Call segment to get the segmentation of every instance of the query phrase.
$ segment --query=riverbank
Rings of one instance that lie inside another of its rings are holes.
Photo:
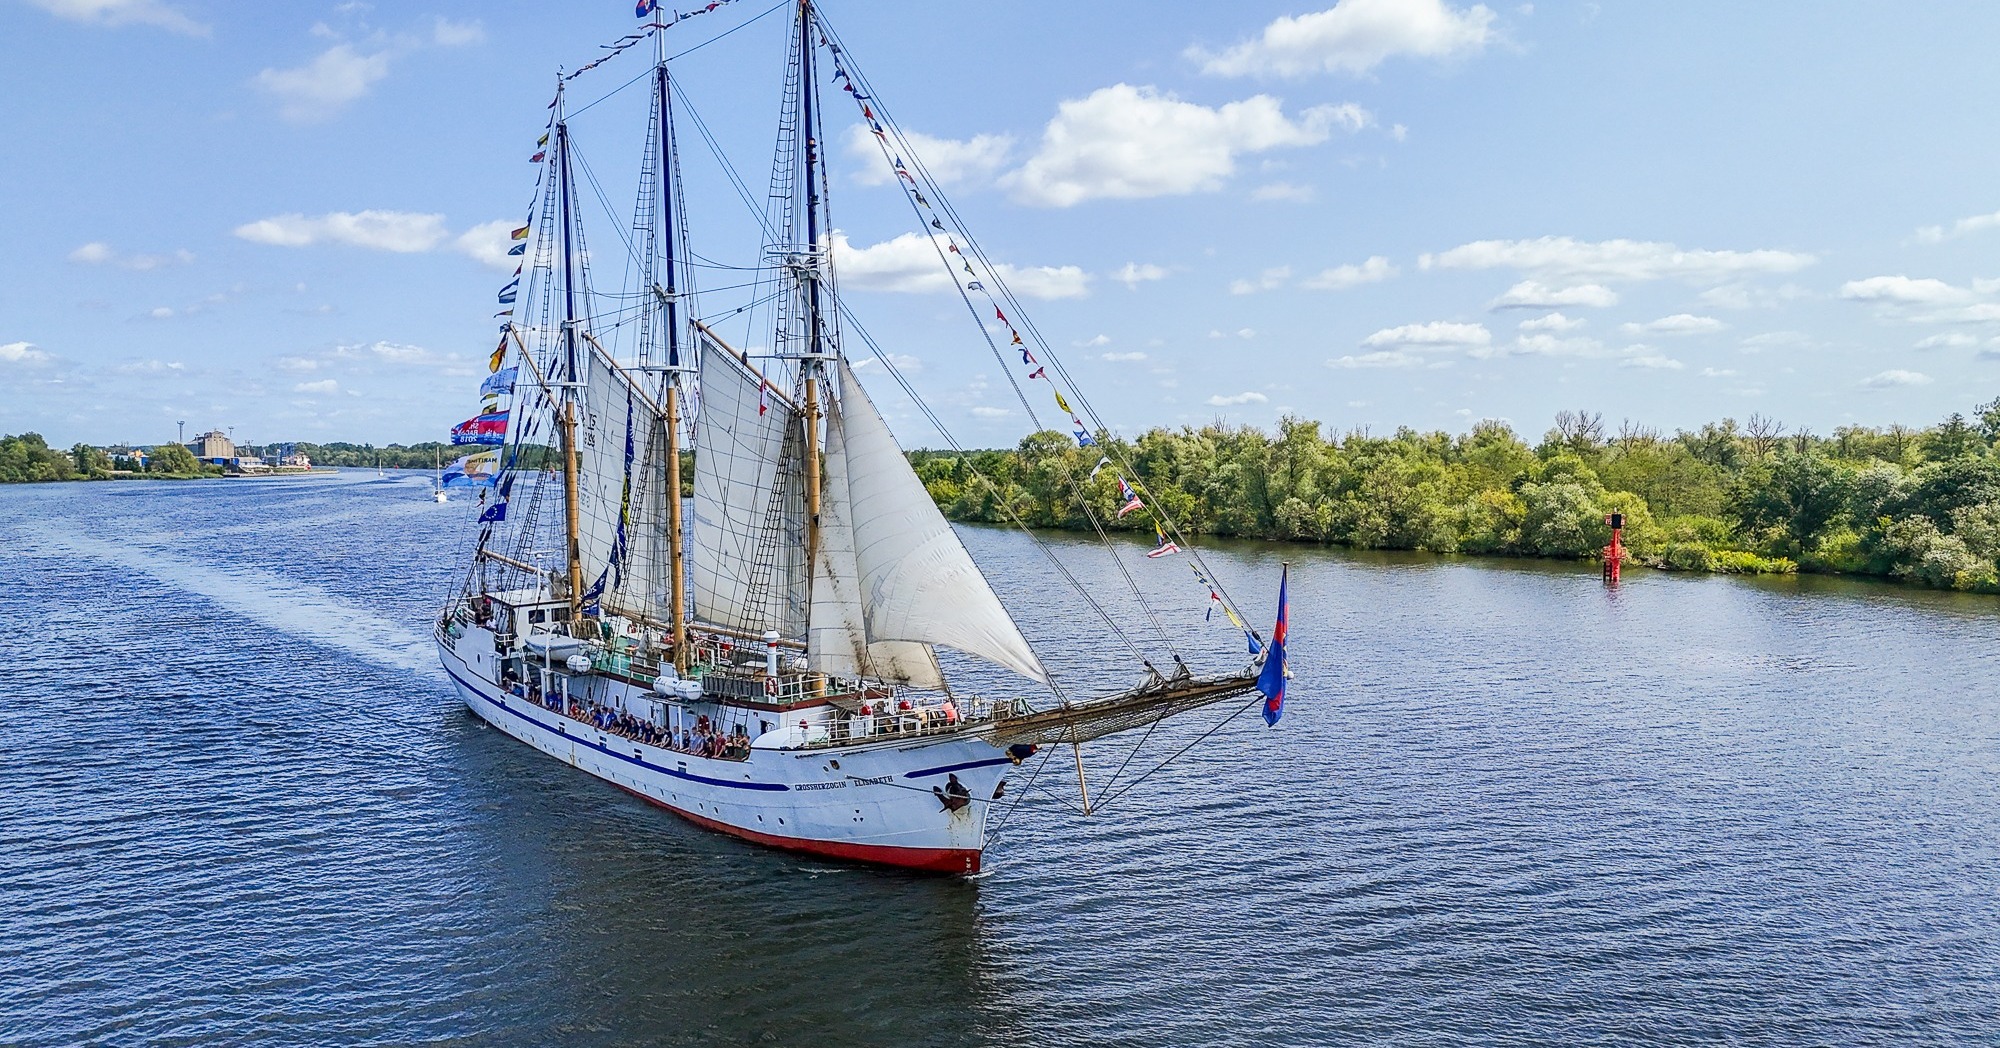
[[[2000,403],[1982,405],[1974,421],[1956,414],[1928,429],[1843,427],[1827,438],[1755,416],[1743,425],[1730,418],[1669,436],[1628,423],[1608,437],[1599,416],[1568,412],[1532,447],[1504,423],[1484,421],[1464,435],[1403,430],[1383,439],[1359,431],[1329,440],[1315,421],[1287,417],[1273,434],[1247,427],[1155,429],[1129,440],[1101,430],[1087,447],[1057,431],[1037,432],[1007,451],[912,452],[912,461],[935,501],[955,520],[1059,530],[1127,530],[1150,538],[1156,522],[1171,521],[1185,537],[1222,536],[1346,547],[1575,560],[1596,559],[1610,539],[1607,515],[1622,513],[1629,561],[1669,571],[1763,574],[1813,573],[1887,578],[1928,587],[1986,593],[2000,590]],[[1128,504],[1121,482],[1138,495],[1140,506],[1119,514]]]

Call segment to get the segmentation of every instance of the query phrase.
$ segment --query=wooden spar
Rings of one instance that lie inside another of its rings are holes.
[[[690,668],[685,607],[685,564],[683,542],[682,497],[679,438],[678,433],[678,376],[669,381],[666,391],[667,475],[668,526],[670,555],[672,647],[676,671],[683,674]]]
[[[581,621],[581,596],[580,523],[578,481],[578,467],[575,434],[575,404],[573,398],[564,398],[562,424],[568,560],[568,597],[573,625]]]
[[[1079,743],[1072,743],[1079,786],[1079,791],[1083,814],[1087,816],[1091,814],[1091,806]]]
[[[480,549],[476,555],[482,558],[506,565],[533,574],[545,577],[550,573],[545,569],[539,568],[516,559],[485,549]]]
[[[693,326],[714,344],[728,354],[754,375],[763,378],[762,372],[752,365],[746,354],[730,345],[722,339],[709,327],[698,319],[690,319]],[[795,413],[801,410],[800,406],[791,399],[789,395],[766,381],[766,389],[771,397]]]

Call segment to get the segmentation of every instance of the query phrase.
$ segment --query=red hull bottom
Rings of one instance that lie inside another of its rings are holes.
[[[799,839],[764,833],[735,826],[688,812],[622,786],[617,786],[624,792],[677,815],[701,827],[766,846],[842,860],[940,873],[974,875],[980,872],[981,852],[976,850],[916,848]]]

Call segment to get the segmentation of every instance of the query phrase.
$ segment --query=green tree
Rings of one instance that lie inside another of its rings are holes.
[[[1824,531],[1848,509],[1853,488],[1852,473],[1816,454],[1793,452],[1781,455],[1771,468],[1745,471],[1743,484],[1733,496],[1734,511],[1741,526],[1747,531],[1776,530],[1798,552],[1809,552],[1816,549]]]

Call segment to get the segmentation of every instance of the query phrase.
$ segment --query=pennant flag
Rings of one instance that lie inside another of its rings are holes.
[[[484,509],[476,520],[480,523],[490,523],[501,522],[506,519],[507,501],[503,499]]]
[[[635,17],[643,19],[658,9],[658,0],[637,0],[635,7]]]
[[[977,281],[972,281],[967,286],[967,291],[984,291],[983,284]]]
[[[965,273],[969,275],[975,275],[973,270],[969,263],[962,260],[961,265]]]
[[[1090,472],[1088,479],[1094,480],[1094,477],[1106,466],[1111,464],[1111,460],[1107,457],[1100,457],[1097,463]]]
[[[461,423],[451,430],[451,444],[504,445],[509,412],[501,411],[493,413],[480,415]]]
[[[862,114],[865,119],[873,122],[873,116],[871,108],[864,104],[862,107]]]
[[[768,393],[770,388],[767,380],[760,379],[760,389],[759,416],[761,417],[767,413],[769,405]]]
[[[1210,603],[1205,616],[1205,622],[1212,621],[1213,612],[1217,606],[1222,605],[1222,600],[1219,593],[1212,589],[1209,591]]]
[[[536,145],[539,147],[546,146],[550,137],[548,133],[544,133],[537,141]]]
[[[1156,523],[1155,528],[1159,545],[1145,555],[1150,559],[1155,559],[1179,552],[1179,547],[1169,539]]]
[[[1011,345],[1023,345],[1024,343],[1018,332],[1010,328],[1011,340]]]
[[[505,358],[507,350],[507,342],[504,335],[497,348],[491,355],[489,363],[489,372],[498,372]]]
[[[519,285],[519,277],[517,276],[500,290],[497,300],[499,304],[506,305],[515,304]]]
[[[1143,508],[1143,503],[1137,494],[1130,487],[1121,475],[1118,479],[1119,498],[1123,501],[1116,513],[1119,518],[1139,509]],[[1081,432],[1081,423],[1078,422],[1079,432]]]
[[[497,318],[511,316],[515,311],[511,308],[494,313],[494,317]]]
[[[508,250],[508,255],[513,256],[517,256],[524,255],[526,247],[526,243],[516,243]]]
[[[1288,564],[1282,571],[1278,612],[1273,634],[1257,686],[1266,698],[1263,710],[1263,716],[1268,725],[1275,725],[1282,715],[1286,686],[1287,673],[1285,646],[1288,630]]]
[[[443,481],[444,487],[491,487],[496,484],[499,472],[499,453],[497,449],[480,452],[462,457],[447,466],[444,471]]]
[[[1059,389],[1054,389],[1053,391],[1056,403],[1062,412],[1074,414],[1073,410],[1062,395]]]
[[[932,218],[930,226],[940,231],[944,231],[946,229],[938,218]]]
[[[1046,379],[1045,367],[1038,367],[1026,377],[1033,379]],[[1058,393],[1058,399],[1060,402],[1060,396]]]
[[[916,202],[922,207],[929,208],[933,205],[920,193],[913,189],[912,192]]]
[[[516,241],[525,240],[529,233],[530,227],[525,225],[515,229],[510,232],[510,239]]]
[[[996,305],[996,316],[1003,324],[1007,323],[1007,319],[1002,311]]]
[[[1037,363],[1030,350],[1023,346],[1021,350],[1024,364],[1032,365]]]
[[[948,251],[952,253],[961,253],[959,248],[955,243],[948,240]]]
[[[546,149],[538,152],[531,156],[530,163],[538,163],[543,162],[546,158]]]
[[[498,396],[512,393],[518,376],[518,365],[493,373],[481,383],[480,392],[482,396]]]
[[[1096,446],[1097,442],[1092,438],[1079,419],[1073,418],[1072,421],[1075,428],[1075,434],[1079,447]]]

